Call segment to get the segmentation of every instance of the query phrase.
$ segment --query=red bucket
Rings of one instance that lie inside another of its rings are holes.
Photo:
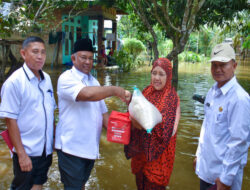
[[[107,139],[108,141],[118,143],[127,145],[128,143],[129,145],[130,138],[131,122],[129,118],[129,112],[123,113],[115,111],[112,111],[109,118],[107,132]]]

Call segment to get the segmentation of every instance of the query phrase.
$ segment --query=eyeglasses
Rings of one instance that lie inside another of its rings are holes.
[[[93,60],[93,57],[79,56],[80,61],[83,62],[87,62],[87,59],[89,62],[93,62],[94,58]]]

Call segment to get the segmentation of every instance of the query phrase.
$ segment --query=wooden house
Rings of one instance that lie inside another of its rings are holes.
[[[46,60],[46,64],[54,65],[59,64],[71,64],[71,58],[70,58],[72,51],[74,42],[78,39],[83,38],[91,38],[95,52],[94,53],[95,63],[97,64],[101,62],[100,50],[103,43],[107,36],[104,27],[104,21],[109,19],[112,23],[111,33],[108,34],[109,38],[112,37],[110,43],[113,49],[116,50],[117,32],[117,14],[127,14],[122,11],[112,7],[108,8],[103,6],[94,6],[90,6],[87,10],[81,11],[78,15],[73,17],[69,16],[71,8],[63,9],[59,9],[54,12],[55,19],[50,24],[55,26],[58,25],[57,29],[53,31],[47,28],[48,29],[39,30],[30,34],[25,36],[20,33],[14,33],[12,36],[5,39],[0,39],[0,57],[0,61],[6,59],[4,52],[4,50],[6,54],[6,44],[11,43],[10,48],[13,54],[18,61],[20,58],[19,51],[21,47],[20,41],[24,39],[28,36],[34,35],[39,36],[43,38],[46,44],[47,56]],[[16,40],[19,43],[15,43]],[[74,13],[70,14],[73,15]]]

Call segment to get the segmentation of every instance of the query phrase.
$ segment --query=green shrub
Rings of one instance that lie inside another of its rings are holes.
[[[135,60],[137,56],[141,53],[146,50],[146,48],[143,43],[139,40],[132,38],[126,38],[124,39],[123,50],[126,52],[130,55],[132,55]]]
[[[186,52],[181,52],[183,53],[179,54],[179,57],[178,57],[180,61],[189,62],[201,62],[202,59],[204,59],[204,56],[202,56],[194,52],[190,51],[184,51]]]
[[[116,63],[122,71],[127,72],[131,70],[133,64],[133,60],[132,56],[127,53],[127,52],[122,49],[119,52],[115,51],[113,57],[115,58],[116,62]]]
[[[125,72],[129,72],[132,68],[134,68],[139,65],[142,65],[142,59],[137,57],[141,54],[141,53],[145,51],[146,49],[142,42],[136,39],[130,38],[132,39],[127,38],[123,40],[125,41],[124,42],[123,46],[119,52],[114,52],[114,56],[116,61],[116,63],[120,68],[121,70]]]
[[[245,39],[242,45],[243,49],[250,49],[250,35],[248,35]]]

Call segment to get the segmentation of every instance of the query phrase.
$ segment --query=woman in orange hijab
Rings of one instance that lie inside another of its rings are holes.
[[[172,171],[175,155],[176,138],[177,134],[176,132],[180,116],[179,98],[175,90],[171,85],[172,75],[172,64],[167,58],[158,58],[153,64],[151,72],[151,84],[144,89],[142,93],[148,101],[155,105],[162,115],[162,122],[155,126],[150,135],[141,127],[137,121],[131,118],[132,124],[131,139],[129,144],[125,146],[125,154],[127,159],[131,158],[131,164],[132,172],[136,177],[137,190],[165,190],[165,187],[168,185]]]

